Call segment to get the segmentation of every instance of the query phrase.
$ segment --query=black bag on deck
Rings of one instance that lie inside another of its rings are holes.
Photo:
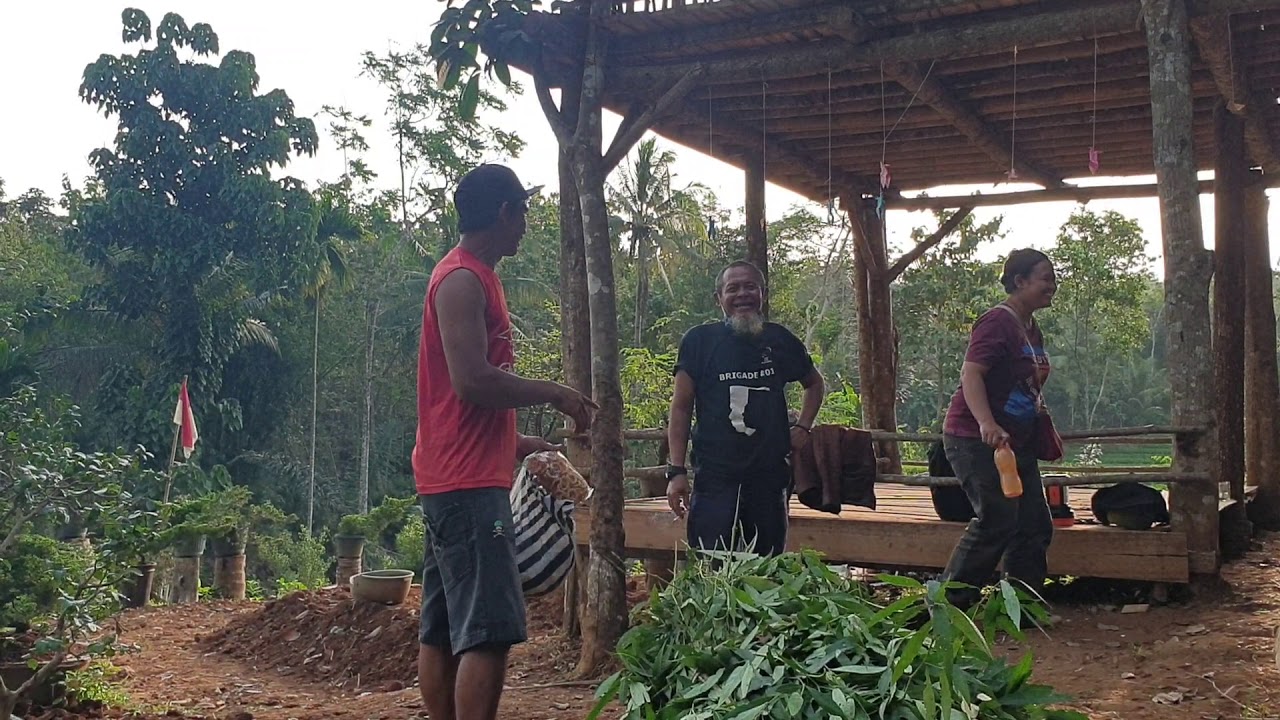
[[[1091,500],[1091,510],[1096,519],[1103,525],[1113,525],[1132,530],[1147,530],[1154,524],[1167,524],[1170,520],[1167,504],[1161,492],[1149,486],[1138,483],[1121,483],[1097,490]]]
[[[963,488],[959,486],[930,487],[931,500],[936,514],[942,521],[959,522],[966,522],[977,516]],[[928,453],[928,475],[936,477],[955,477],[955,472],[946,457],[942,441],[935,441],[930,447]]]

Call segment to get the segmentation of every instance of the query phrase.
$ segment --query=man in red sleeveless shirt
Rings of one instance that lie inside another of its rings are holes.
[[[425,300],[418,372],[418,429],[412,462],[426,527],[426,551],[423,572],[418,673],[424,704],[433,720],[495,719],[503,686],[509,647],[526,639],[525,606],[516,562],[509,492],[516,463],[532,452],[555,448],[541,438],[521,436],[516,433],[515,408],[549,404],[573,419],[576,432],[588,429],[596,404],[574,389],[556,383],[515,376],[511,325],[502,285],[494,269],[499,259],[515,254],[525,230],[528,199],[537,189],[527,191],[508,167],[484,164],[464,175],[453,195],[461,240],[434,268]]]

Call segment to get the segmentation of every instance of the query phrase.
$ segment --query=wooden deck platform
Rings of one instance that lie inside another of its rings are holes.
[[[796,501],[792,501],[788,550],[817,549],[831,562],[866,567],[943,568],[965,525],[939,521],[933,511],[927,488],[885,485],[877,486],[878,511],[846,506],[839,516],[810,509]],[[1070,501],[1078,523],[1070,528],[1056,528],[1048,559],[1050,574],[1176,583],[1190,580],[1186,534],[1166,529],[1132,531],[1093,524],[1088,502],[1093,492],[1085,488],[1071,488]],[[684,553],[686,542],[685,523],[672,515],[664,498],[629,500],[623,514],[628,556],[638,558]],[[585,506],[576,512],[577,541],[584,545],[589,537],[590,513]]]

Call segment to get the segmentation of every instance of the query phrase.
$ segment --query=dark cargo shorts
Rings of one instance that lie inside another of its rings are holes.
[[[433,495],[420,495],[425,527],[425,545],[419,639],[421,644],[447,648],[456,656],[482,645],[509,646],[527,640],[525,604],[516,561],[514,530],[508,490],[498,488],[483,488],[452,491]]]

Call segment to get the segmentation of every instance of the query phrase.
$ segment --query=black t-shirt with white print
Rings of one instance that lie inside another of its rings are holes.
[[[784,488],[789,480],[787,457],[791,449],[787,402],[784,391],[786,383],[802,380],[815,366],[803,343],[782,325],[766,322],[762,333],[754,339],[736,335],[725,321],[704,324],[688,331],[680,343],[675,371],[683,370],[692,378],[695,389],[695,423],[692,435],[692,463],[698,476],[723,481],[775,484]]]

